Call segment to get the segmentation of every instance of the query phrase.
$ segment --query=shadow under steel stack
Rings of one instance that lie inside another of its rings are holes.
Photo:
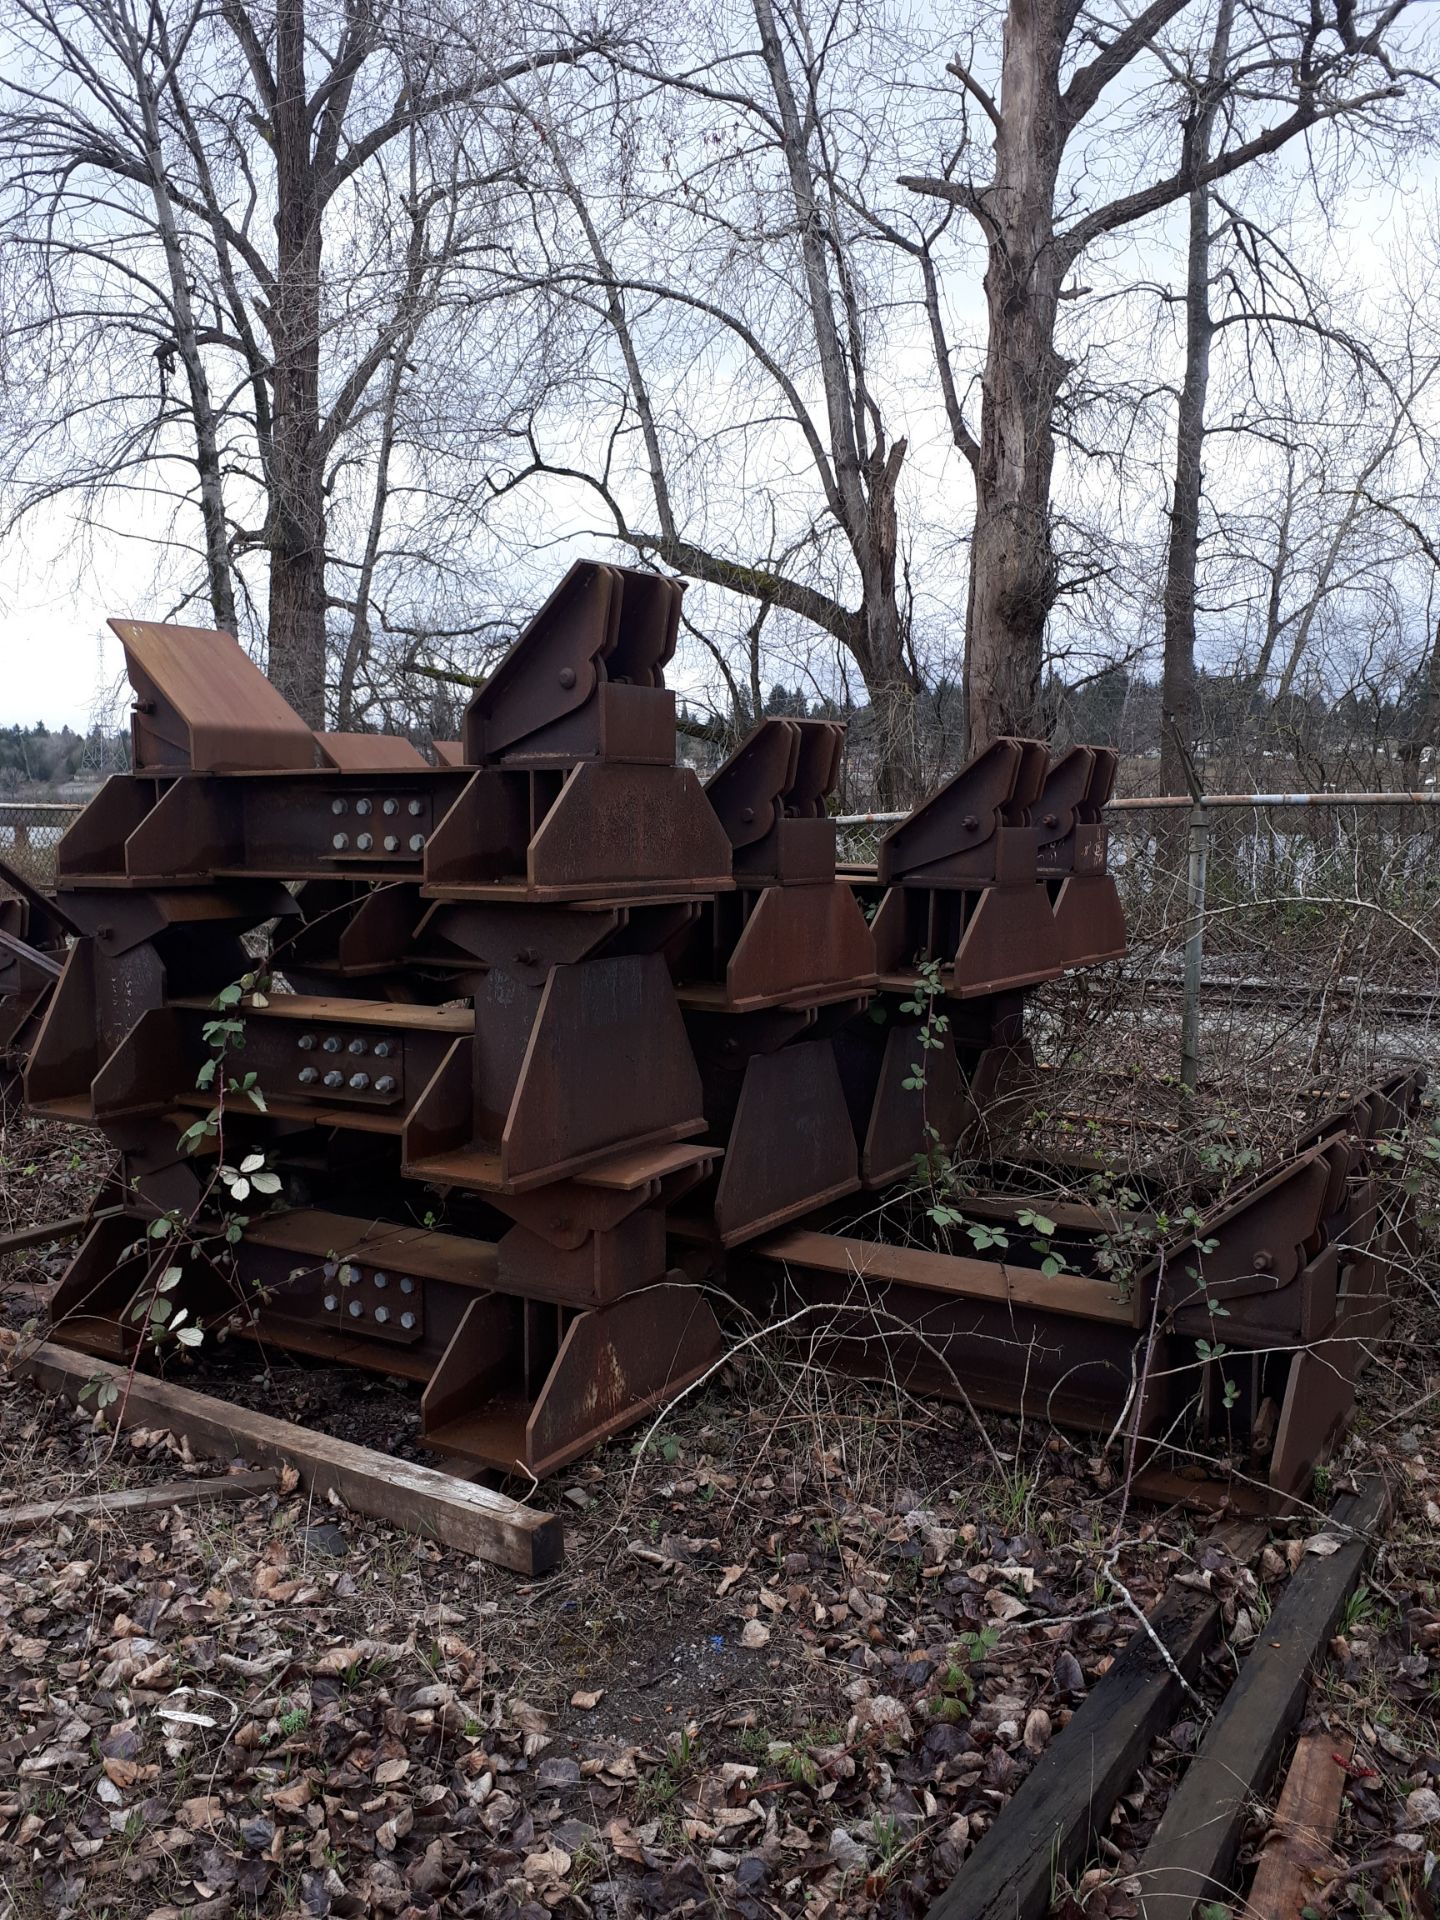
[[[1404,1122],[1420,1083],[1405,1075],[1334,1117],[1182,1235],[1118,1280],[1106,1255],[1118,1223],[1102,1206],[1054,1207],[1062,1273],[917,1243],[891,1244],[854,1226],[910,1204],[925,1161],[996,1162],[1034,1083],[1023,1002],[1036,983],[1124,953],[1124,921],[1107,867],[1103,810],[1116,770],[1110,751],[999,740],[888,834],[873,873],[838,873],[830,802],[844,744],[838,723],[768,719],[705,784],[675,760],[674,698],[662,677],[677,640],[680,584],[588,561],[572,568],[474,699],[438,767],[392,736],[319,734],[304,726],[227,634],[117,620],[135,697],[133,773],[112,778],[62,841],[54,900],[14,883],[0,903],[0,1055],[36,1113],[101,1128],[119,1153],[118,1208],[98,1216],[52,1302],[56,1338],[109,1359],[135,1353],[135,1304],[154,1283],[148,1224],[164,1214],[213,1246],[229,1211],[212,1135],[183,1151],[179,1137],[217,1102],[205,1080],[219,993],[259,966],[270,985],[227,1011],[239,1027],[214,1084],[253,1073],[265,1109],[232,1092],[221,1108],[225,1163],[263,1153],[282,1190],[245,1200],[243,1236],[225,1257],[184,1259],[172,1306],[266,1344],[419,1382],[424,1443],[457,1463],[542,1476],[640,1419],[716,1367],[725,1345],[708,1289],[766,1312],[802,1305],[837,1364],[1062,1423],[1222,1448],[1278,1494],[1297,1492],[1348,1413],[1360,1362],[1387,1325],[1387,1267],[1396,1250],[1372,1143]],[[966,1217],[1017,1222],[1028,1199],[999,1179],[959,1203]]]

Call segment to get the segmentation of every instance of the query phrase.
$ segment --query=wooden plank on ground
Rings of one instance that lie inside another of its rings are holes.
[[[1146,1631],[1139,1628],[1004,1808],[952,1883],[928,1910],[927,1920],[1035,1920],[1050,1910],[1057,1876],[1071,1871],[1088,1851],[1092,1835],[1100,1829],[1155,1738],[1177,1713],[1182,1686]],[[1204,1590],[1175,1586],[1150,1617],[1150,1625],[1186,1681],[1192,1679],[1208,1646],[1219,1636],[1219,1606]],[[1225,1544],[1243,1557],[1264,1541],[1264,1527],[1235,1526]]]
[[[1336,1866],[1331,1845],[1339,1815],[1354,1736],[1318,1731],[1300,1736],[1257,1866],[1246,1908],[1268,1920],[1300,1920],[1306,1907],[1319,1908],[1325,1884],[1334,1877]]]
[[[1247,1801],[1266,1791],[1304,1701],[1310,1664],[1326,1646],[1359,1575],[1387,1508],[1384,1486],[1376,1476],[1336,1503],[1324,1530],[1345,1538],[1338,1550],[1328,1555],[1308,1555],[1297,1568],[1192,1759],[1141,1860],[1137,1875],[1143,1920],[1192,1920],[1199,1903],[1227,1900]]]
[[[202,1478],[195,1478],[115,1491],[75,1495],[0,1509],[0,1532],[45,1524],[53,1520],[84,1520],[94,1517],[119,1519],[180,1506],[190,1506],[221,1498],[246,1497],[275,1490],[280,1485],[280,1472],[273,1467]]]
[[[1086,1852],[1092,1832],[1102,1824],[1159,1731],[1174,1716],[1181,1689],[1143,1629],[1131,1639],[1010,1800],[949,1887],[928,1910],[927,1920],[1033,1920],[1050,1909],[1057,1875],[1069,1871]],[[1219,1630],[1218,1604],[1200,1590],[1174,1589],[1152,1616],[1151,1624],[1182,1673],[1190,1679]]]
[[[194,1452],[227,1460],[238,1457],[271,1466],[294,1465],[305,1485],[321,1495],[334,1491],[349,1508],[529,1576],[558,1566],[564,1546],[560,1518],[434,1468],[397,1458],[222,1401],[198,1391],[140,1374],[49,1342],[13,1357],[13,1371],[76,1403],[89,1381],[113,1381],[123,1398],[106,1411],[109,1418],[123,1405],[122,1426],[166,1428],[186,1438]]]

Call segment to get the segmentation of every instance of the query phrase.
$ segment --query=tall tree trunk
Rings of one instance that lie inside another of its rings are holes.
[[[304,61],[305,33],[303,0],[279,0],[276,36],[276,99],[274,123],[277,195],[277,265],[272,338],[274,344],[273,405],[274,474],[270,512],[269,677],[303,719],[313,726],[324,725],[326,645],[325,513],[319,394],[321,228],[313,173]]]
[[[1185,758],[1195,746],[1195,660],[1197,572],[1205,431],[1211,352],[1215,330],[1209,303],[1211,243],[1209,190],[1197,185],[1189,192],[1186,303],[1186,358],[1177,415],[1176,457],[1163,610],[1164,636],[1161,705],[1162,712],[1161,747],[1161,788],[1166,793],[1186,793]],[[1198,175],[1208,161],[1219,86],[1227,64],[1234,0],[1222,0],[1203,88],[1185,132],[1181,163],[1187,173]]]
[[[907,442],[896,441],[886,461],[871,460],[868,475],[868,529],[861,555],[862,599],[856,622],[860,634],[855,648],[870,698],[877,754],[876,795],[881,810],[913,806],[921,797],[920,685],[908,652],[897,592],[898,524],[895,493]]]
[[[976,210],[989,242],[984,286],[988,316],[988,347],[983,382],[965,661],[966,710],[972,752],[1001,734],[1027,733],[1037,725],[1046,620],[1057,596],[1057,572],[1051,532],[1050,493],[1054,456],[1053,414],[1066,367],[1054,344],[1061,284],[1068,262],[1056,244],[1052,214],[1063,143],[1058,74],[1064,34],[1054,0],[1034,0],[1008,8],[1002,66],[1003,109],[996,132],[993,184],[983,192]]]
[[[122,16],[133,82],[142,120],[150,189],[170,286],[176,351],[185,372],[193,424],[208,591],[217,627],[234,633],[236,621],[216,417],[198,337],[187,264],[181,242],[164,158],[158,99],[146,66],[146,52],[129,14]],[[164,48],[163,25],[159,43]]]

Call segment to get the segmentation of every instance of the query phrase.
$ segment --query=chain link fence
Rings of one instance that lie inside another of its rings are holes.
[[[0,859],[33,884],[48,888],[54,885],[57,846],[62,835],[83,809],[78,803],[0,802]]]
[[[1196,1118],[1180,1082],[1192,1078],[1212,1123],[1273,1112],[1287,1129],[1298,1097],[1363,1085],[1388,1069],[1418,1063],[1440,1075],[1440,806],[1344,798],[1305,801],[1269,796],[1259,803],[1206,807],[1202,821],[1190,809],[1121,802],[1108,810],[1110,864],[1125,910],[1129,943],[1126,960],[1068,975],[1037,990],[1032,1003],[1031,1031],[1042,1060],[1063,1078],[1066,1105],[1076,1118],[1164,1127]],[[888,821],[862,817],[841,824],[841,861],[870,866]],[[1197,833],[1204,852],[1197,879]],[[1187,946],[1193,986],[1187,995]]]

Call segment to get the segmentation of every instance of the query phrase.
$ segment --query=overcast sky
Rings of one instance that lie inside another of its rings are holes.
[[[128,705],[121,648],[105,626],[107,617],[165,618],[174,598],[164,544],[133,536],[147,529],[161,535],[168,509],[157,501],[153,521],[137,498],[123,538],[113,527],[77,526],[71,508],[57,509],[49,520],[30,519],[21,538],[0,545],[0,724],[68,726],[83,731],[97,719],[123,723]],[[1376,288],[1390,280],[1386,257],[1435,185],[1440,167],[1429,154],[1405,169],[1398,182],[1347,194],[1329,243],[1346,253],[1352,272],[1358,261],[1373,260]],[[939,466],[954,453],[938,416],[928,437],[920,420],[905,420],[911,435],[910,467],[917,473],[936,463],[926,478],[931,488],[948,493]],[[546,502],[552,538],[570,532],[571,502],[559,497]],[[1168,248],[1157,233],[1138,243],[1142,255],[1157,247],[1153,262],[1156,278],[1169,278]],[[951,291],[951,306],[978,311],[977,290],[959,276]],[[671,681],[687,692],[687,676],[680,661]],[[930,387],[928,350],[922,391]],[[204,612],[193,608],[188,618],[203,623]],[[572,554],[555,555],[556,572]],[[596,524],[592,508],[581,523]],[[537,500],[526,507],[533,516],[541,504]],[[968,510],[957,496],[956,511]]]

